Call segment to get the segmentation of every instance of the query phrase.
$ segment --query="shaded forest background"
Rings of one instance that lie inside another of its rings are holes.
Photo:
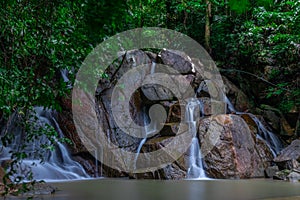
[[[221,72],[238,85],[248,94],[255,106],[266,103],[278,108],[286,113],[296,109],[299,104],[300,18],[300,2],[296,0],[280,0],[276,1],[266,0],[207,0],[203,1],[195,0],[191,1],[179,0],[144,0],[117,0],[113,1],[105,0],[80,0],[76,1],[46,0],[24,0],[16,1],[10,0],[1,2],[0,19],[0,60],[1,64],[0,71],[1,96],[0,103],[1,115],[8,116],[17,110],[27,109],[36,105],[59,109],[58,98],[68,92],[63,81],[59,79],[59,72],[63,69],[68,70],[71,82],[83,60],[94,47],[110,36],[123,31],[139,27],[160,27],[172,29],[186,34],[196,40],[205,47],[215,61]]]

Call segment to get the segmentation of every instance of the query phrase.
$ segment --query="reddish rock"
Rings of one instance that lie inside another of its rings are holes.
[[[264,170],[273,158],[269,149],[264,142],[256,139],[255,135],[241,117],[234,115],[218,115],[208,118],[206,118],[200,121],[199,130],[199,135],[201,143],[202,151],[206,165],[206,171],[211,178],[243,178],[264,177]]]
[[[112,104],[112,94],[118,80],[127,72],[142,64],[146,65],[146,70],[137,71],[132,78],[124,81],[130,85],[140,85],[152,77],[146,77],[150,73],[153,60],[170,66],[185,75],[181,76],[175,73],[170,75],[170,85],[179,89],[180,95],[190,97],[190,93],[176,84],[190,85],[196,91],[204,76],[208,79],[219,80],[213,70],[204,70],[199,60],[192,64],[192,59],[182,53],[169,50],[163,50],[158,58],[155,54],[138,50],[131,50],[120,56],[117,62],[108,67],[106,72],[107,78],[100,80],[96,91],[96,96],[78,92],[80,99],[86,101],[72,106],[79,113],[75,120],[82,123],[84,135],[79,137],[72,119],[71,109],[72,105],[70,98],[62,99],[63,110],[59,115],[59,122],[66,136],[73,141],[73,154],[76,154],[77,159],[92,175],[101,170],[104,176],[114,177],[127,175],[117,166],[120,162],[117,157],[103,156],[112,163],[118,163],[114,165],[117,170],[104,166],[97,170],[95,165],[102,166],[100,162],[96,162],[92,155],[92,149],[100,145],[95,135],[95,130],[99,130],[98,124],[105,133],[106,141],[127,152],[136,152],[142,139],[124,132],[115,121],[114,117],[122,119],[124,123],[131,123],[131,120],[138,125],[144,125],[144,111],[154,104],[160,104],[165,108],[167,115],[167,121],[162,131],[146,141],[141,150],[142,153],[152,152],[161,149],[174,139],[177,132],[183,133],[188,131],[188,126],[179,131],[179,124],[184,119],[185,105],[180,105],[174,94],[165,88],[152,85],[150,79],[148,86],[138,88],[132,95],[128,103],[131,119],[125,120],[122,112],[117,116],[112,116],[112,109],[119,108],[121,100]],[[208,175],[213,178],[247,178],[263,176],[264,170],[272,159],[272,155],[265,143],[256,139],[254,132],[250,130],[245,122],[241,117],[233,115],[219,115],[205,118],[199,122],[198,136],[200,140]],[[179,179],[186,178],[188,153],[185,152],[175,161],[160,169],[148,173],[130,174],[132,178]],[[216,112],[218,105],[225,102],[211,102],[209,98],[203,94],[198,96],[204,104],[204,115],[208,116]],[[241,103],[241,108],[237,107],[238,111],[248,108],[247,100],[238,89],[231,86],[229,92],[237,100],[233,101],[238,107]],[[181,140],[174,145],[180,149],[187,148],[190,144]],[[217,100],[222,88],[213,88],[211,92]],[[121,155],[124,166],[133,163],[132,159]],[[217,139],[217,143],[210,148],[205,142]],[[219,87],[222,82],[205,81]],[[94,108],[89,102],[95,98],[96,104]],[[162,161],[166,158],[159,156],[155,159]],[[124,88],[118,86],[117,90],[122,92]],[[161,75],[161,81],[167,81],[165,77]],[[171,152],[165,156],[174,157]],[[147,154],[144,161],[148,162]],[[93,119],[98,119],[97,124]],[[91,113],[94,109],[97,113]],[[87,149],[91,151],[89,155]]]

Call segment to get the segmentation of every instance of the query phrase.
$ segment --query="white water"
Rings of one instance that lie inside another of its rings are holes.
[[[237,111],[226,95],[225,96],[225,102],[226,102],[229,113],[234,113],[240,115],[244,114],[249,116],[255,123],[257,127],[258,132],[257,134],[257,138],[260,139],[266,143],[274,156],[278,155],[278,153],[282,150],[283,146],[282,143],[278,137],[272,132],[268,130],[258,118],[254,115],[250,113],[240,112]]]
[[[236,113],[237,112],[233,105],[226,95],[224,95],[225,97],[225,102],[227,106],[227,111],[228,109],[229,113]]]
[[[137,149],[136,156],[134,162],[135,168],[136,166],[138,157],[142,148],[146,141],[149,134],[150,135],[154,130],[155,132],[156,128],[157,127],[149,128],[148,123],[148,117],[146,113],[146,109],[144,107],[143,114],[144,123],[145,131],[145,135],[143,139],[141,140],[139,145]],[[152,62],[150,70],[150,74],[154,74],[155,72],[156,66],[156,62]]]
[[[199,86],[197,90],[196,94],[200,94],[202,90],[203,91],[207,93],[209,93],[208,86],[207,86],[205,81],[202,81]]]
[[[27,146],[25,149],[26,154],[30,156],[22,161],[20,166],[18,168],[18,175],[24,177],[26,182],[26,174],[31,170],[34,179],[39,180],[52,181],[70,179],[79,179],[88,178],[89,176],[80,164],[72,159],[70,154],[67,149],[65,145],[58,141],[57,141],[53,151],[42,149],[41,145],[44,144],[50,145],[50,142],[44,134],[33,141],[26,144]],[[37,129],[49,125],[53,127],[56,131],[58,133],[59,137],[63,137],[63,134],[51,110],[46,110],[42,107],[35,107],[36,117],[32,122]],[[14,132],[15,138],[11,145],[5,149],[8,149],[0,153],[1,160],[5,160],[10,159],[10,154],[6,152],[12,150],[16,150],[20,148],[24,143],[24,139],[23,131],[19,128]],[[41,152],[41,156],[45,162],[41,162],[40,157],[36,153]],[[10,126],[17,126],[17,124],[13,124]]]
[[[135,167],[134,165],[135,169],[136,168],[138,157],[140,153],[143,146],[147,140],[147,137],[151,134],[155,132],[156,132],[157,128],[156,123],[151,123],[155,127],[150,126],[148,116],[146,113],[146,109],[144,107],[143,112],[143,116],[145,132],[144,134],[145,134],[143,139],[140,142],[139,146],[138,146],[134,162]]]
[[[186,123],[188,123],[189,127],[189,133],[193,135],[193,138],[191,144],[187,153],[188,153],[187,166],[188,166],[187,177],[188,178],[197,179],[206,178],[205,172],[203,168],[201,149],[199,143],[197,136],[197,120],[201,119],[200,118],[200,115],[203,114],[203,106],[201,101],[195,98],[191,98],[187,103],[186,107],[185,116]]]
[[[266,142],[266,143],[269,147],[273,155],[274,156],[278,155],[278,153],[282,150],[283,146],[281,142],[277,136],[272,132],[268,130],[258,118],[254,115],[250,113],[243,113],[242,114],[246,114],[256,123],[258,131],[258,138]]]
[[[154,74],[155,72],[156,66],[156,62],[152,62],[150,73],[150,74]]]

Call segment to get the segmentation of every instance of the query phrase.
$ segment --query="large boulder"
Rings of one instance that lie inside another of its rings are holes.
[[[183,74],[187,74],[194,73],[197,71],[194,69],[194,65],[192,62],[191,58],[184,53],[179,51],[171,50],[164,50],[160,52],[159,56],[162,61],[163,64],[170,66],[180,73]]]
[[[60,105],[62,106],[62,110],[58,114],[58,122],[61,129],[65,137],[71,140],[72,144],[69,146],[73,159],[80,163],[84,168],[89,175],[93,177],[102,176],[121,177],[125,175],[122,172],[109,168],[103,165],[94,157],[87,151],[86,143],[84,144],[82,140],[79,136],[77,131],[73,120],[72,109],[72,101],[70,95],[60,99]],[[83,120],[86,119],[88,120],[89,118],[82,117]],[[84,113],[88,114],[89,112]]]
[[[180,156],[177,160],[160,169],[151,172],[143,173],[131,174],[132,178],[141,179],[163,179],[174,180],[178,180],[186,178],[187,172],[186,158],[186,154]],[[173,136],[162,136],[164,137],[153,138],[149,139],[143,146],[140,153],[146,153],[146,157],[148,152],[153,152],[159,150],[163,148],[175,139],[174,138]],[[182,143],[176,143],[175,141],[174,145],[180,147],[184,146],[183,145]],[[158,161],[160,159],[164,159],[163,155],[162,157],[157,157]],[[139,160],[137,160],[135,164],[138,166],[139,164]],[[168,151],[164,153],[168,154]],[[190,144],[186,144],[184,145],[188,145]]]
[[[300,158],[300,140],[294,140],[290,145],[283,149],[280,153],[274,160],[274,162],[278,165],[280,169],[291,169],[298,168],[300,165],[299,166]]]
[[[288,180],[292,182],[299,182],[300,180],[300,171],[299,170],[297,171],[292,171],[287,177]]]
[[[265,168],[269,167],[273,158],[272,154],[265,142],[256,138],[255,133],[251,131],[246,123],[240,116],[234,115],[216,115],[218,116],[207,117],[200,120],[198,124],[198,136],[200,140],[201,149],[205,168],[208,177],[213,178],[246,178],[265,177]],[[131,176],[138,179],[142,178],[179,179],[188,178],[188,172],[190,155],[190,151],[189,147],[184,154],[174,162],[159,170],[149,173],[135,174]],[[175,137],[169,136],[149,139],[143,146],[141,153],[153,152],[167,145]],[[188,126],[186,126],[183,130],[188,131]],[[184,144],[175,144],[179,147]]]
[[[217,115],[201,120],[200,123],[198,132],[201,143],[202,152],[206,166],[206,171],[209,177],[214,178],[243,178],[264,177],[264,169],[269,166],[270,162],[273,158],[272,154],[266,144],[262,141],[256,138],[254,133],[250,131],[249,127],[242,118],[236,115]],[[210,143],[206,141],[211,141]]]
[[[188,91],[186,89],[190,83],[192,85],[195,78],[195,76],[191,74],[187,75],[173,75],[165,74],[160,76],[160,81],[164,83],[166,87],[162,85],[156,84],[150,84],[142,86],[142,89],[143,93],[149,100],[154,101],[164,101],[168,100],[172,101],[172,100],[176,99],[176,94],[173,93],[170,89],[174,91],[178,91],[178,93],[182,96],[186,95],[187,96],[191,94],[184,94]],[[152,76],[147,76],[145,80],[143,81],[152,82],[156,82],[159,80],[157,75],[153,81],[151,81]]]
[[[177,179],[187,178],[188,163],[191,158],[190,148],[177,160],[161,169],[146,173],[132,174],[122,172],[123,167],[134,162],[122,154],[123,152],[140,153],[148,153],[161,149],[174,139],[179,131],[179,124],[184,123],[186,103],[178,100],[171,87],[176,87],[180,95],[184,97],[197,97],[203,104],[204,119],[197,121],[198,137],[204,152],[205,167],[209,176],[213,178],[243,178],[260,177],[264,175],[264,170],[273,158],[266,144],[255,137],[255,132],[251,131],[241,117],[234,115],[220,115],[207,117],[219,110],[223,110],[225,103],[217,100],[223,95],[221,84],[222,78],[217,76],[213,69],[204,70],[201,61],[189,57],[183,53],[171,50],[164,50],[158,54],[137,50],[133,50],[121,54],[118,60],[109,66],[105,72],[107,77],[100,80],[95,95],[82,92],[75,93],[82,102],[72,106],[77,111],[77,115],[72,116],[71,111],[72,104],[70,98],[62,100],[63,110],[59,115],[59,122],[66,136],[73,141],[73,155],[77,156],[77,160],[92,174],[102,171],[104,176],[114,177],[127,175],[134,178]],[[157,122],[155,125],[163,124],[163,128],[157,133],[149,138],[143,143],[143,138],[134,137],[136,129],[126,133],[118,124],[118,119],[128,127],[128,123],[144,126],[150,116],[150,107],[157,103],[166,110],[166,123]],[[104,157],[112,163],[117,163],[124,166],[113,165],[105,166],[93,158],[91,149],[98,153],[99,140],[94,133],[100,128],[93,122],[96,117],[98,124],[105,132],[105,141],[122,150],[118,156]],[[230,83],[230,89],[226,91],[235,99],[234,103],[238,110],[242,111],[249,108],[246,97],[235,87]],[[161,77],[162,84],[168,82],[171,88],[166,88],[158,84],[151,84],[151,75],[155,72],[165,72],[163,68],[159,68],[158,64],[167,64],[180,73],[169,73],[170,77],[164,73]],[[127,103],[122,105],[127,88],[123,85],[137,86]],[[80,122],[83,126],[84,134],[79,137],[73,122],[73,116],[76,122]],[[193,92],[198,94],[191,96],[186,89],[178,87],[178,84],[191,86]],[[218,138],[217,143],[210,147],[209,151],[205,152],[209,146],[205,143],[215,137]],[[123,80],[124,85],[118,84],[127,72],[133,73],[131,77]],[[186,147],[191,144],[180,142],[175,145]],[[128,106],[130,116],[126,114],[122,106]],[[120,111],[117,116],[112,115],[115,108]],[[115,93],[120,94],[115,103],[113,97]],[[91,99],[95,99],[96,105],[90,105]],[[146,70],[138,68],[139,65],[144,65]],[[112,169],[108,166],[114,166],[118,169]],[[140,87],[145,82],[149,84]],[[187,125],[183,131],[188,131]],[[118,159],[122,158],[122,165]],[[153,62],[157,63],[155,69]],[[96,111],[93,115],[92,109]],[[164,159],[159,157],[156,159]],[[145,160],[147,161],[147,154]]]

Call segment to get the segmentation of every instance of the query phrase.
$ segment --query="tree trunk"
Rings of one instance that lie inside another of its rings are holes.
[[[171,20],[172,22],[171,17],[172,14],[171,11],[172,13],[171,8],[171,4],[172,4],[171,0],[167,0],[165,1],[166,11],[166,26],[167,28],[171,28]]]
[[[205,47],[209,54],[213,53],[212,52],[210,45],[210,26],[211,10],[211,4],[210,0],[205,0],[206,6],[206,14],[205,31]]]

